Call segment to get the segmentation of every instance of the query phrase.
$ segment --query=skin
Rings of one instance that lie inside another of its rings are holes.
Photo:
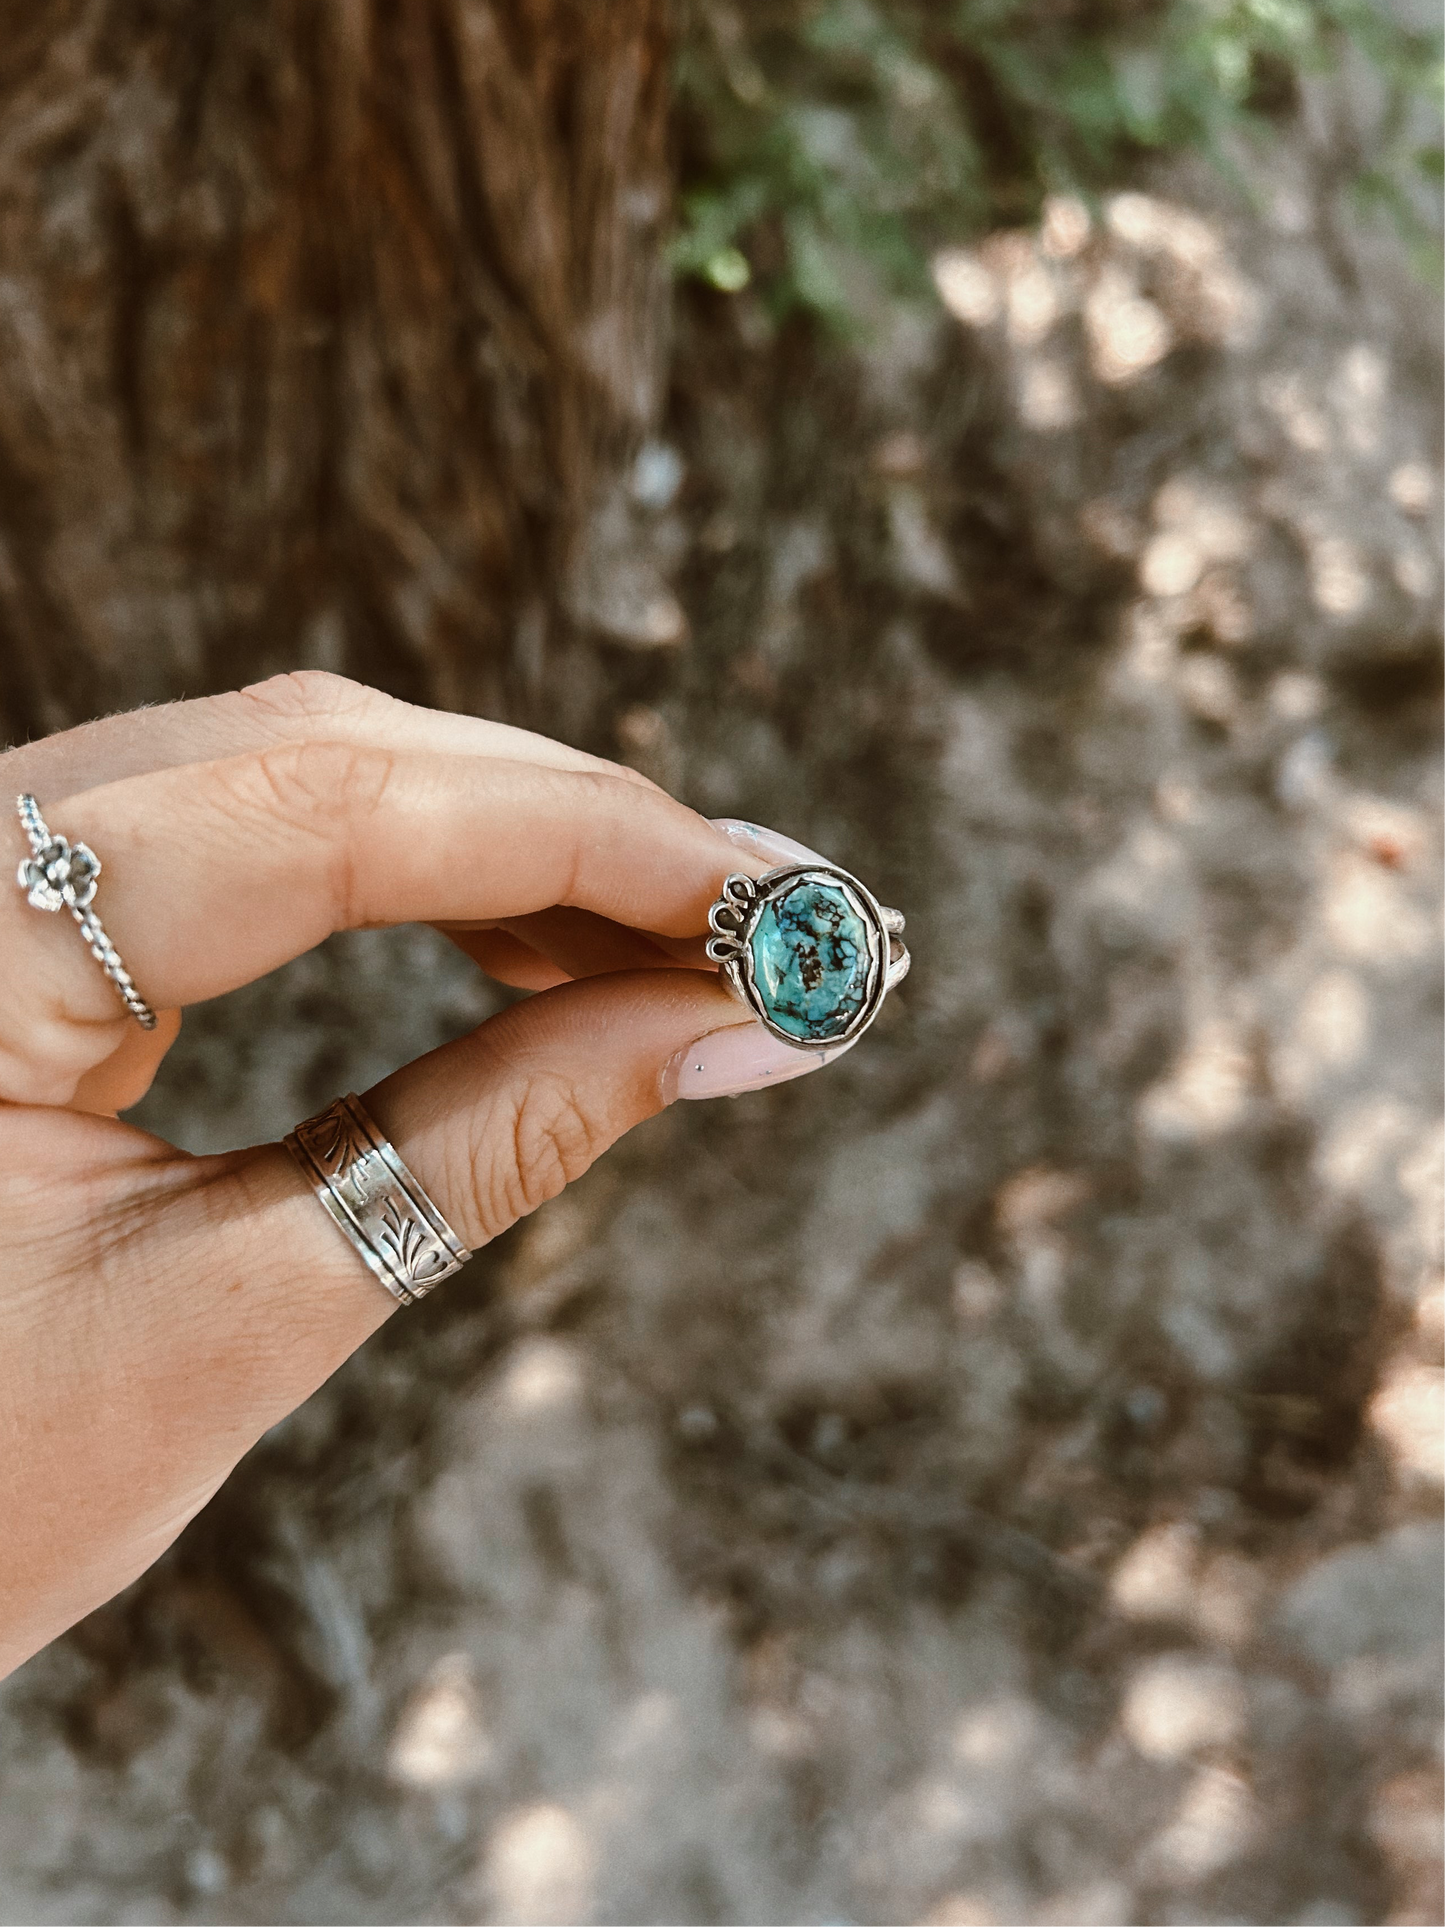
[[[499,980],[540,993],[374,1086],[364,1101],[468,1246],[476,1248],[557,1193],[630,1127],[661,1109],[663,1068],[697,1039],[749,1020],[704,965],[705,914],[729,871],[767,868],[637,774],[504,725],[419,710],[328,675],[301,673],[229,695],[106,719],[0,756],[0,797],[33,790],[53,832],[91,843],[105,864],[96,909],[160,1023],[148,1034],[128,1016],[66,915],[42,916],[13,888],[0,888],[0,1510],[0,1677],[140,1574],[164,1551],[260,1435],[313,1392],[396,1308],[322,1211],[281,1146],[195,1158],[117,1119],[146,1090],[179,1028],[182,1007],[256,979],[339,929],[431,921]],[[28,849],[12,817],[12,862]]]

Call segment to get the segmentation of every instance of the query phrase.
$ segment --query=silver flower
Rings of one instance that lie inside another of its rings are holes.
[[[84,911],[94,898],[101,869],[100,861],[85,843],[71,845],[65,837],[53,836],[41,849],[20,863],[17,873],[18,880],[33,907],[52,912],[67,908]]]

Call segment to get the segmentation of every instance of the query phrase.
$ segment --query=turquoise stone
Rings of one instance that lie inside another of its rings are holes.
[[[769,1018],[782,1032],[805,1043],[824,1043],[845,1034],[865,1006],[869,971],[868,921],[858,900],[845,886],[801,878],[760,910],[749,939],[754,985]]]

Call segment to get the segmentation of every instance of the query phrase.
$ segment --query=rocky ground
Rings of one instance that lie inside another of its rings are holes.
[[[1439,1277],[1439,353],[1432,301],[1384,242],[1343,225],[1302,144],[1271,159],[1252,210],[1183,174],[936,261],[942,311],[879,303],[868,340],[829,360],[734,297],[684,308],[670,439],[639,464],[638,503],[691,628],[685,643],[601,657],[568,713],[710,814],[752,815],[837,856],[907,911],[916,970],[864,1045],[817,1079],[665,1115],[376,1341],[259,1448],[157,1572],[13,1677],[0,1694],[0,1919],[13,1922],[1439,1922],[1442,1304]],[[430,932],[343,938],[251,991],[194,1013],[142,1119],[196,1149],[252,1141],[487,1014],[495,995]]]

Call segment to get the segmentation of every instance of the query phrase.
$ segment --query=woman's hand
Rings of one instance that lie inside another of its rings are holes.
[[[41,916],[0,876],[0,1676],[153,1563],[261,1434],[304,1399],[395,1309],[277,1145],[197,1159],[117,1120],[145,1091],[179,1027],[181,1007],[252,981],[339,930],[421,920],[440,924],[494,977],[541,993],[381,1082],[365,1102],[465,1243],[475,1249],[561,1190],[621,1134],[676,1095],[708,1095],[800,1073],[824,1059],[774,1044],[708,973],[701,945],[709,906],[729,870],[760,872],[781,856],[764,842],[731,849],[718,830],[633,773],[503,725],[419,710],[330,676],[299,674],[230,695],[112,718],[0,756],[0,802],[33,790],[53,832],[92,845],[105,866],[96,910],[159,1023],[147,1033],[129,1016],[68,917]],[[12,864],[27,848],[12,814]]]

